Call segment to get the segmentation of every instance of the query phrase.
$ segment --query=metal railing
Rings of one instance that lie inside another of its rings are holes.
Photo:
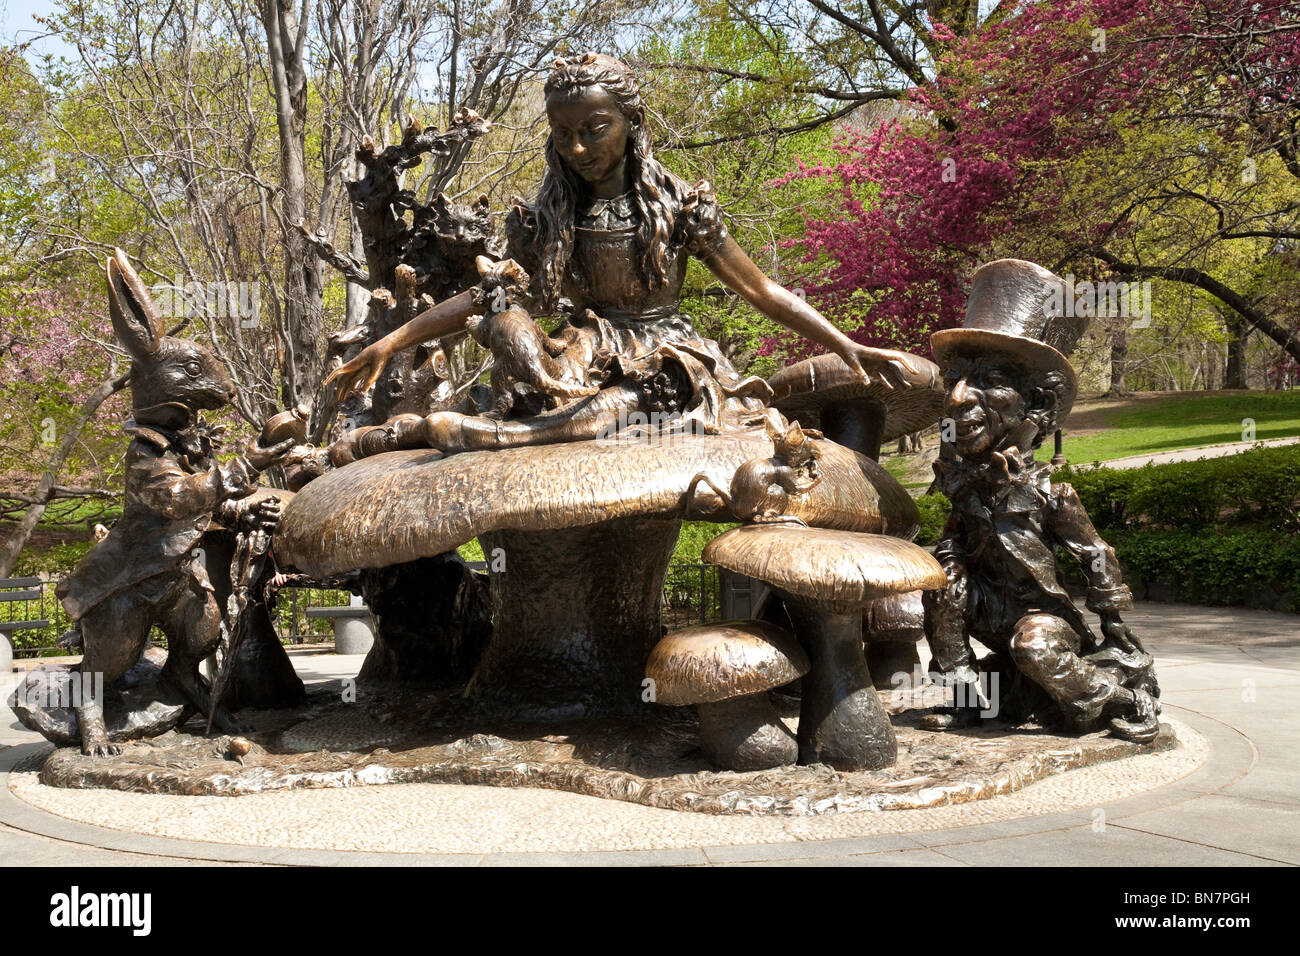
[[[14,658],[68,655],[71,651],[57,646],[57,641],[73,625],[54,594],[58,579],[27,578],[14,580],[23,586],[0,582],[0,598],[9,587],[11,593],[36,592],[0,603],[0,622],[48,621],[45,627],[19,630],[9,635],[14,641]],[[671,564],[667,570],[663,592],[662,623],[669,630],[723,619],[723,583],[718,567],[704,564]],[[279,590],[272,612],[272,619],[283,643],[294,645],[333,640],[328,619],[308,617],[305,610],[310,607],[341,607],[350,604],[351,594],[344,590],[288,586]],[[487,567],[480,562],[470,566],[478,571],[485,571]],[[153,634],[155,642],[166,644],[160,633]]]
[[[716,566],[704,564],[670,564],[665,579],[663,599],[662,623],[669,630],[722,619],[723,591],[719,570]]]
[[[12,641],[14,658],[45,656],[67,654],[65,650],[57,646],[57,641],[72,623],[54,594],[55,581],[37,577],[0,579],[0,634]]]

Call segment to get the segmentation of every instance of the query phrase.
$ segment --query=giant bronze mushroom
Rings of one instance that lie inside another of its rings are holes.
[[[655,646],[646,665],[646,677],[653,682],[655,702],[671,706],[696,705],[699,717],[701,747],[707,759],[722,770],[747,771],[767,769],[796,763],[798,755],[798,742],[777,716],[767,692],[801,678],[810,667],[806,653],[787,631],[760,621],[730,621],[682,629],[666,636]]]
[[[811,669],[801,682],[802,698],[798,734],[800,764],[824,763],[841,770],[870,770],[890,766],[897,758],[897,741],[867,670],[862,637],[863,608],[869,601],[889,594],[941,587],[945,582],[944,570],[930,554],[911,542],[883,535],[784,525],[748,525],[723,533],[704,549],[703,560],[769,583],[782,598],[798,638],[810,655]]]
[[[774,393],[774,405],[788,418],[808,427],[820,429],[827,438],[876,460],[882,443],[936,424],[942,413],[944,394],[937,365],[923,358],[908,356],[918,371],[905,373],[903,385],[893,388],[876,379],[867,384],[836,355],[827,353],[784,368],[767,380]]]
[[[724,502],[703,483],[690,503],[684,493],[699,473],[724,488],[742,463],[771,455],[772,445],[761,433],[729,433],[654,440],[613,440],[502,448],[445,455],[427,449],[389,452],[348,464],[307,484],[286,509],[274,542],[280,562],[319,578],[358,569],[380,568],[442,554],[479,537],[489,564],[494,630],[466,693],[518,717],[586,716],[638,712],[645,661],[659,637],[663,580],[683,514],[714,521],[734,521]],[[822,482],[791,501],[790,512],[811,525],[885,534],[905,534],[918,522],[917,509],[906,493],[878,464],[827,441],[820,460]]]

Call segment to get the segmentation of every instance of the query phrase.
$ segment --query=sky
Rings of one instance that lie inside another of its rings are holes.
[[[31,40],[43,31],[32,19],[33,14],[46,15],[53,12],[54,6],[49,0],[0,0],[0,45]],[[36,42],[31,51],[37,54],[47,53],[75,59],[75,50],[60,41],[48,38]]]

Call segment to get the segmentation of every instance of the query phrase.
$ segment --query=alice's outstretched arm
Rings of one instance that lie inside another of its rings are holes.
[[[393,355],[419,344],[443,337],[463,330],[469,317],[483,313],[483,308],[474,303],[470,292],[466,291],[437,304],[416,316],[387,336],[370,345],[350,361],[333,372],[324,384],[335,383],[336,395],[340,400],[353,391],[369,389],[374,384]]]
[[[891,386],[902,384],[904,371],[914,374],[918,371],[905,353],[868,347],[852,341],[802,298],[769,279],[728,234],[711,250],[701,254],[701,261],[722,281],[764,315],[808,339],[822,345],[839,356],[865,380],[878,379]]]

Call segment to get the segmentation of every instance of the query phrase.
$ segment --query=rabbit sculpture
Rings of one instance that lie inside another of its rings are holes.
[[[279,503],[272,497],[250,506],[240,500],[254,491],[259,473],[288,451],[293,439],[268,448],[254,447],[224,465],[215,460],[219,431],[198,418],[199,411],[221,409],[234,399],[235,387],[224,367],[202,345],[166,335],[163,320],[121,249],[106,264],[113,331],[131,357],[132,416],[124,429],[133,437],[125,457],[125,497],[122,517],[59,586],[56,592],[71,617],[80,624],[84,649],[82,697],[76,708],[83,754],[104,757],[121,752],[106,732],[102,702],[94,692],[120,678],[139,658],[152,626],[157,625],[168,638],[169,650],[161,677],[198,711],[208,713],[211,695],[199,672],[199,663],[219,645],[223,617],[197,545],[214,519],[231,528],[274,530]],[[237,727],[226,712],[218,710],[214,723],[226,733]]]

